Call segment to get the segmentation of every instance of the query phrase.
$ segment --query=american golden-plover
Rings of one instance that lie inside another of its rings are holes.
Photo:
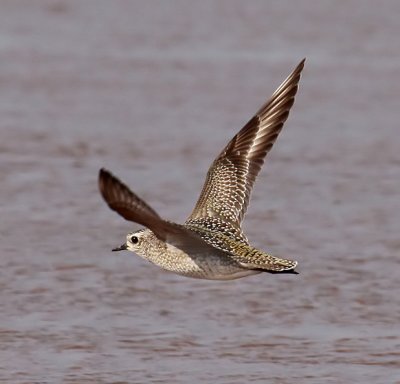
[[[288,116],[294,101],[305,59],[303,60],[279,87],[272,96],[228,144],[213,162],[208,172],[201,194],[193,211],[184,224],[178,224],[164,220],[146,203],[107,170],[101,169],[99,173],[99,189],[108,206],[127,220],[141,224],[147,228],[127,234],[125,243],[112,251],[128,250],[133,252],[164,269],[182,275],[195,278],[219,280],[230,280],[262,272],[279,273],[295,273],[296,261],[279,258],[254,248],[249,243],[241,228],[241,224],[248,205],[253,185],[267,154],[276,140]]]

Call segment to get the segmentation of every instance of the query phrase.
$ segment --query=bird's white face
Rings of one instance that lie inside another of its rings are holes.
[[[135,232],[129,233],[126,237],[126,242],[119,247],[118,247],[112,250],[115,251],[128,250],[132,252],[139,253],[138,251],[140,251],[142,247],[144,239],[146,236],[146,231],[144,230],[140,230]]]

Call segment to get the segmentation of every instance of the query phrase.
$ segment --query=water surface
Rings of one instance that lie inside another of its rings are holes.
[[[378,7],[373,1],[275,3],[228,1],[215,2],[57,1],[7,1],[2,1],[0,17],[0,215],[0,289],[0,381],[6,383],[266,383],[400,383],[399,283],[400,173],[399,97],[400,57],[397,45],[399,2],[383,0]],[[295,107],[259,178],[244,225],[251,243],[276,255],[299,260],[301,275],[259,275],[231,282],[199,281],[169,274],[129,253],[112,254],[110,249],[120,244],[132,226],[106,207],[97,190],[97,171],[104,165],[118,175],[167,219],[183,221],[194,205],[210,162],[305,55],[307,62]]]

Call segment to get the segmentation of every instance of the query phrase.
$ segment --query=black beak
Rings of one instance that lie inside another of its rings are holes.
[[[123,244],[119,247],[112,249],[112,251],[118,251],[127,250],[127,244],[125,243]]]

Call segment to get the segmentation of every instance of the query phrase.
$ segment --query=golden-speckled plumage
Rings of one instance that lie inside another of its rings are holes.
[[[298,87],[301,72],[304,66],[304,59],[260,109],[227,145],[212,164],[208,172],[205,183],[192,213],[183,225],[164,220],[146,203],[107,170],[101,169],[99,175],[99,186],[101,194],[109,206],[127,220],[136,222],[148,228],[137,232],[128,234],[126,243],[114,250],[128,249],[159,266],[172,272],[191,277],[224,280],[237,278],[264,271],[273,273],[284,272],[295,273],[296,261],[281,259],[256,249],[249,245],[248,241],[241,228],[241,223],[246,212],[253,185],[268,153],[278,136],[293,104]]]

